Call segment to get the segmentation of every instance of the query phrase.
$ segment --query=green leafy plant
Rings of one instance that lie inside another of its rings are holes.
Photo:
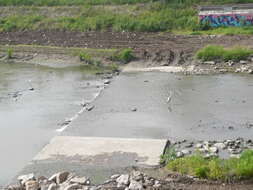
[[[172,159],[168,162],[166,167],[170,170],[178,172],[183,174],[187,174],[201,178],[205,178],[215,180],[221,180],[244,179],[248,179],[253,177],[253,150],[246,150],[241,154],[240,158],[236,158],[222,159],[215,157],[210,158],[205,160],[202,155],[198,154],[176,159]]]

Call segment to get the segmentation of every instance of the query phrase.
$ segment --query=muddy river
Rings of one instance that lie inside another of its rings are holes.
[[[234,75],[230,74],[222,75],[188,76],[165,73],[149,72],[151,73],[125,73],[113,79],[111,86],[103,91],[100,97],[95,101],[96,109],[81,116],[74,121],[72,126],[63,133],[82,136],[104,136],[158,138],[200,138],[204,139],[231,138],[239,136],[246,137],[251,137],[253,130],[253,95],[253,77],[249,75]],[[81,67],[64,67],[60,68],[27,64],[6,64],[0,63],[0,169],[0,184],[6,183],[33,158],[52,137],[59,134],[62,128],[61,124],[68,118],[73,117],[81,108],[80,104],[84,101],[90,101],[95,97],[102,87],[103,81],[82,71]],[[137,108],[137,112],[131,112],[132,108]],[[171,93],[171,100],[166,101]],[[87,123],[87,127],[83,127]]]

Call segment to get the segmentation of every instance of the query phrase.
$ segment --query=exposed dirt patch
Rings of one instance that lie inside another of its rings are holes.
[[[72,47],[95,48],[105,49],[110,48],[131,48],[134,50],[137,57],[143,60],[149,60],[154,65],[164,66],[169,65],[176,65],[186,63],[190,61],[194,52],[198,49],[208,44],[219,44],[228,47],[238,45],[253,47],[253,36],[184,36],[182,35],[178,36],[167,33],[149,33],[127,32],[85,32],[63,31],[21,31],[17,32],[0,32],[0,44],[30,44],[52,46]]]

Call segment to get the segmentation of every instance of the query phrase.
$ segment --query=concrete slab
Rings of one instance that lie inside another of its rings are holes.
[[[93,158],[103,155],[104,158],[119,154],[134,154],[137,156],[132,156],[133,161],[132,159],[129,163],[137,162],[138,165],[155,166],[159,164],[160,156],[163,152],[167,142],[167,140],[161,139],[140,139],[118,138],[89,137],[63,136],[58,136],[53,138],[49,144],[43,148],[43,149],[32,161],[55,160],[60,160],[70,158],[73,160],[80,161],[80,162],[88,158],[89,158],[90,162],[96,160]],[[103,160],[109,160],[108,159]]]

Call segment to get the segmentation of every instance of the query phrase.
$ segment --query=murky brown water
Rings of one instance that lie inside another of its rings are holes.
[[[7,182],[33,158],[53,136],[57,135],[56,129],[60,128],[60,123],[64,122],[65,118],[69,118],[79,111],[82,100],[88,100],[92,99],[99,89],[93,86],[101,83],[85,73],[78,67],[52,68],[53,67],[25,64],[8,64],[0,63],[0,154],[0,185]],[[28,90],[32,87],[35,90]],[[90,85],[86,85],[88,81]]]

